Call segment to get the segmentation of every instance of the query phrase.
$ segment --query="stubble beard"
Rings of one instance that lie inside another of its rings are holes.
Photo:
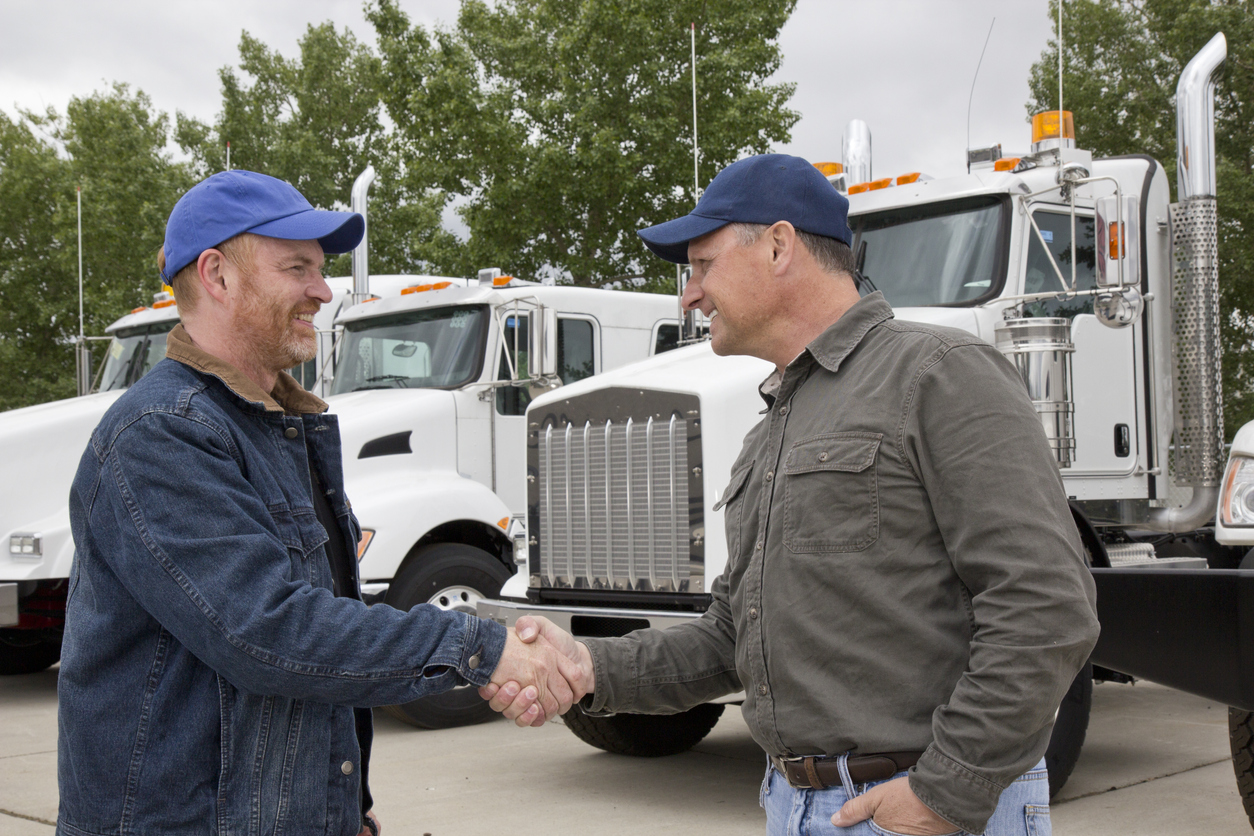
[[[304,332],[304,327],[295,325],[294,321],[298,313],[317,313],[321,304],[309,301],[293,307],[274,299],[266,298],[252,276],[245,279],[247,286],[245,302],[240,311],[241,331],[252,345],[257,357],[276,371],[290,369],[314,358],[317,353],[316,331]]]

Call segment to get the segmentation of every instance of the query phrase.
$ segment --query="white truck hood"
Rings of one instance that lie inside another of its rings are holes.
[[[326,400],[332,413],[338,417],[342,442],[346,491],[353,497],[353,482],[360,479],[383,479],[408,478],[412,473],[439,470],[456,471],[457,440],[456,431],[456,403],[452,392],[432,389],[375,389],[329,396]],[[398,451],[408,446],[412,453],[398,452],[361,456],[372,441],[375,450]],[[408,437],[383,440],[408,433]]]

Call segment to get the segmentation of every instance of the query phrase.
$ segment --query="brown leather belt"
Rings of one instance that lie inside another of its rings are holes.
[[[772,755],[770,759],[773,766],[793,787],[801,789],[824,789],[828,787],[842,785],[837,756],[788,758]],[[855,784],[886,780],[898,772],[906,770],[915,765],[923,753],[918,751],[850,755],[847,764],[850,777]]]

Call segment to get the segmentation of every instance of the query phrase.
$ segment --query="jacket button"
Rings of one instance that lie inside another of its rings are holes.
[[[780,415],[785,416],[789,413],[789,406],[785,405],[780,408],[779,413]]]
[[[768,471],[765,477],[765,481],[769,483],[773,481],[773,471]]]
[[[759,540],[756,544],[755,548],[757,551],[761,551],[763,547],[763,542]]]
[[[345,760],[341,765],[341,770],[344,775],[348,775],[352,774],[354,768],[353,763],[349,760]]]
[[[825,462],[828,458],[828,454],[825,450],[818,455],[818,460],[821,462]]]
[[[481,658],[479,653],[476,653],[468,659],[468,667],[473,670],[477,669],[481,663]]]
[[[288,439],[294,439],[299,435],[298,430],[294,427],[289,427],[285,429],[284,434]]]
[[[760,684],[757,689],[759,694],[764,696],[768,693],[767,684]]]
[[[759,610],[755,607],[751,607],[749,610],[749,615],[750,619],[755,620],[758,618]]]

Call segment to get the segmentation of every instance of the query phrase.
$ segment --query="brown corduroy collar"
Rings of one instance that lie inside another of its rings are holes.
[[[329,407],[324,401],[305,389],[287,372],[280,371],[275,386],[269,393],[265,392],[253,380],[231,365],[196,346],[181,322],[170,332],[167,342],[167,357],[182,363],[200,372],[217,377],[237,396],[247,401],[261,404],[269,412],[279,412],[292,415],[324,413]]]

